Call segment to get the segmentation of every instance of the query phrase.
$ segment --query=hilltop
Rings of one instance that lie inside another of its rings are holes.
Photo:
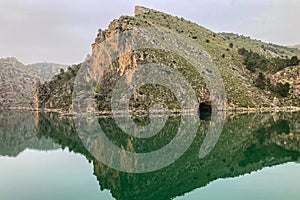
[[[68,68],[68,65],[64,65],[55,63],[50,63],[45,62],[41,63],[37,63],[26,65],[27,68],[33,72],[34,72],[39,75],[41,82],[50,81],[53,76],[60,73],[62,69],[65,70]]]
[[[187,38],[198,44],[209,54],[221,73],[227,94],[226,100],[228,109],[294,106],[300,106],[298,85],[299,79],[295,78],[293,82],[287,82],[276,75],[282,73],[289,68],[293,69],[293,75],[299,78],[299,70],[294,70],[299,68],[299,50],[292,48],[266,43],[246,37],[232,34],[218,34],[187,20],[147,8],[141,7],[136,7],[135,16],[123,16],[112,21],[109,25],[107,30],[99,30],[98,35],[92,47],[92,55],[83,63],[53,78],[51,82],[39,86],[37,93],[40,109],[58,109],[68,111],[72,111],[72,93],[75,76],[80,68],[80,65],[89,66],[96,71],[102,70],[100,66],[102,56],[100,49],[103,42],[111,39],[117,34],[129,30],[133,30],[137,28],[162,28],[178,33],[178,39]],[[132,77],[132,71],[140,65],[147,63],[162,63],[180,72],[188,81],[196,93],[198,102],[210,103],[209,93],[202,77],[188,61],[168,51],[148,48],[130,52],[117,58],[112,64],[109,69],[104,71],[104,76],[95,87],[97,106],[96,110],[102,112],[111,110],[110,105],[113,88],[122,75]],[[130,109],[133,111],[146,110],[156,103],[164,104],[168,109],[173,110],[179,109],[179,104],[170,90],[158,85],[151,86],[147,85],[140,88],[134,92],[130,101]],[[118,43],[111,43],[112,48],[118,47]]]

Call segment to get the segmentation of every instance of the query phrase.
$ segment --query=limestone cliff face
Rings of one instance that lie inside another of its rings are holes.
[[[38,111],[39,109],[39,96],[38,98],[39,92],[39,87],[41,87],[41,83],[38,81],[34,86],[34,103],[33,107],[35,111]]]
[[[129,69],[135,69],[137,66],[136,58],[130,45],[124,45],[121,40],[120,45],[116,35],[124,31],[133,29],[133,27],[128,21],[114,20],[109,26],[108,30],[99,30],[97,37],[94,44],[92,44],[92,51],[93,49],[91,60],[92,71],[95,76],[106,72],[102,71],[106,69],[109,70],[113,70],[117,72],[121,77]],[[110,52],[117,52],[124,48],[126,53],[123,54],[118,57],[117,60],[112,60],[111,55],[108,55],[106,51],[106,47],[105,45],[109,44],[110,46],[109,48]],[[110,68],[105,68],[109,66],[110,64]],[[101,80],[97,80],[100,82]]]

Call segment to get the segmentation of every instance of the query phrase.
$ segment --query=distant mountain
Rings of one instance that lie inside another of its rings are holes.
[[[67,65],[56,64],[52,63],[38,63],[29,65],[25,65],[17,60],[16,58],[12,57],[8,58],[4,58],[0,59],[0,108],[17,107],[32,107],[33,103],[34,85],[39,81],[43,82],[48,81],[56,74],[60,73],[61,69],[65,70],[67,69]]]
[[[61,69],[66,70],[68,66],[69,65],[64,65],[60,64],[43,62],[44,63],[38,63],[26,65],[27,68],[36,73],[40,77],[41,81],[41,82],[50,81],[53,76],[60,73]]]
[[[296,48],[300,50],[300,45],[296,45],[292,47]]]
[[[0,108],[7,107],[29,107],[33,102],[34,84],[38,81],[40,77],[35,73],[29,70],[25,65],[20,62],[15,58],[11,57],[12,58],[6,58],[0,59]]]

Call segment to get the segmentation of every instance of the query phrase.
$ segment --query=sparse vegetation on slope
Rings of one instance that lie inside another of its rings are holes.
[[[74,83],[75,78],[80,67],[80,65],[75,65],[71,67],[68,67],[66,71],[60,69],[60,73],[54,76],[51,81],[47,82],[43,84],[39,83],[37,83],[37,87],[39,98],[39,104],[45,108],[54,109],[60,109],[65,111],[69,111],[72,103],[72,95]]]
[[[260,40],[253,39],[248,36],[245,36],[232,33],[220,33],[220,35],[224,37],[229,41],[237,48],[244,48],[248,50],[252,50],[252,51],[260,54],[263,55],[268,58],[277,57],[284,58],[291,57],[295,55],[300,55],[300,50],[295,47],[289,47],[268,43],[263,42]]]
[[[280,57],[272,58],[266,58],[266,57],[255,52],[249,51],[244,48],[238,49],[238,53],[244,57],[244,64],[249,71],[254,72],[257,70],[255,69],[260,69],[261,71],[274,73],[279,71],[287,67],[291,66],[295,66],[299,65],[299,60],[297,56],[293,56],[290,58],[278,58]]]

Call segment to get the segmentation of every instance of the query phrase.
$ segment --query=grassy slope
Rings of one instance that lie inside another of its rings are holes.
[[[272,97],[268,98],[264,91],[258,89],[252,84],[253,78],[243,65],[243,58],[237,53],[238,47],[229,48],[230,42],[222,36],[189,21],[153,10],[149,10],[149,12],[145,14],[137,16],[138,18],[145,19],[156,25],[168,28],[176,31],[181,34],[184,34],[189,37],[193,38],[197,42],[210,54],[221,72],[226,89],[229,103],[235,104],[236,106],[245,107],[267,106],[270,104]],[[225,58],[221,57],[224,53]]]

